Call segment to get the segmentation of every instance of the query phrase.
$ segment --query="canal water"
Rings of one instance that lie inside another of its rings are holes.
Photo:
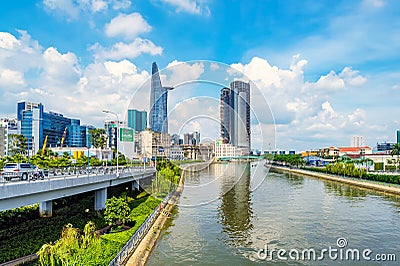
[[[236,163],[214,164],[200,172],[186,173],[185,188],[181,196],[180,203],[172,213],[170,222],[164,230],[149,259],[148,265],[253,265],[271,262],[282,265],[354,265],[400,265],[400,198],[385,195],[343,184],[292,174],[268,171],[261,163]],[[398,262],[381,262],[374,261],[377,255],[392,261],[394,253]],[[278,249],[286,251],[278,256]],[[360,257],[357,261],[357,250]]]

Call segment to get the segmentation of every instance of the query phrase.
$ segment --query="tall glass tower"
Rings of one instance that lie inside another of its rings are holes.
[[[151,91],[150,100],[149,125],[152,131],[164,133],[168,133],[167,107],[168,89],[163,87],[162,86],[159,74],[158,72],[158,68],[155,62],[153,62],[152,67]]]
[[[226,143],[230,143],[234,146],[245,148],[247,148],[248,153],[251,149],[250,128],[250,83],[246,83],[242,81],[235,81],[230,84],[230,88],[225,88],[221,89],[220,102],[221,136]]]

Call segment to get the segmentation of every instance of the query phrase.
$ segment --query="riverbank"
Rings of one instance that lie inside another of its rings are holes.
[[[280,170],[286,172],[300,174],[336,182],[343,183],[356,186],[362,188],[390,194],[400,196],[400,188],[387,185],[379,184],[370,181],[364,180],[356,180],[348,178],[336,176],[333,175],[316,172],[309,171],[305,170],[292,168],[276,166],[271,166],[270,169],[275,170]]]
[[[184,182],[184,175],[182,174],[179,184],[176,190],[167,203],[164,207],[161,213],[153,224],[150,229],[146,235],[135,250],[125,265],[130,266],[138,266],[145,265],[159,237],[163,228],[169,217],[172,210],[178,202],[181,194],[183,190]]]

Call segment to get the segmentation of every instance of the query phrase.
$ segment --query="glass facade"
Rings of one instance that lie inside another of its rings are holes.
[[[230,84],[230,88],[222,88],[220,96],[220,109],[221,137],[225,143],[229,143],[235,146],[246,147],[249,153],[251,147],[250,136],[250,84],[242,81],[235,81]]]
[[[133,109],[129,109],[128,112],[128,127],[132,128],[133,129],[137,132],[141,132],[141,131],[145,130],[145,129],[147,125],[147,112],[145,111],[140,111]]]
[[[400,144],[400,130],[397,130],[397,143]]]
[[[74,147],[85,147],[87,142],[86,137],[86,133],[87,129],[86,126],[80,126],[80,119],[72,119],[65,117],[61,114],[53,112],[44,112],[44,108],[41,103],[19,102],[17,106],[17,117],[21,124],[21,133],[28,141],[28,150],[32,150],[31,154],[34,154],[43,147],[44,141],[47,135],[47,147],[56,147],[61,146],[62,139],[65,131],[66,130],[63,146]]]
[[[156,63],[154,62],[152,66],[151,92],[150,99],[149,125],[151,130],[157,132],[168,133],[167,107],[168,89],[162,87],[162,86]]]

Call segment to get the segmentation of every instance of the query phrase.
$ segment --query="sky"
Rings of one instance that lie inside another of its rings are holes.
[[[55,111],[68,117],[81,119],[82,124],[92,124],[99,127],[111,116],[102,113],[102,109],[109,109],[123,116],[129,106],[145,109],[150,90],[146,85],[151,74],[151,63],[157,62],[159,69],[172,68],[171,72],[161,70],[163,84],[174,86],[181,81],[203,80],[219,69],[221,86],[227,86],[232,79],[251,81],[252,101],[257,119],[252,119],[253,147],[303,150],[331,146],[348,146],[352,135],[363,135],[368,145],[375,146],[378,141],[395,141],[396,130],[400,128],[400,33],[400,2],[393,0],[316,1],[312,0],[252,1],[168,0],[133,1],[127,0],[21,0],[17,1],[2,1],[0,11],[0,117],[16,117],[16,102],[24,100],[43,103],[46,111]],[[170,127],[177,131],[200,130],[204,138],[215,139],[218,132],[218,101],[220,86],[196,84],[171,91],[169,97]],[[243,75],[232,74],[232,69]]]

